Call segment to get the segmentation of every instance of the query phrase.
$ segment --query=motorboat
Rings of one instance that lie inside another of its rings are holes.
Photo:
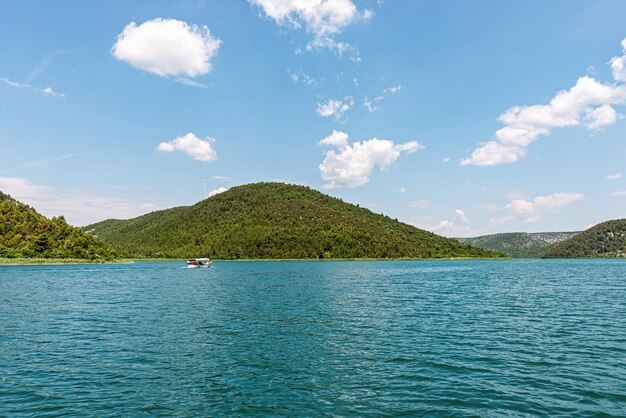
[[[211,267],[212,263],[212,261],[208,258],[192,258],[187,261],[187,268],[206,268]]]

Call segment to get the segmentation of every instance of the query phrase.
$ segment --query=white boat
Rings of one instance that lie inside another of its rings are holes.
[[[187,262],[187,268],[206,268],[211,267],[212,263],[212,261],[208,258],[192,258],[194,259],[189,259]]]

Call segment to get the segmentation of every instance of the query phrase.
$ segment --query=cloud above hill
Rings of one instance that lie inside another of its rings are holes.
[[[328,189],[344,187],[352,188],[361,186],[368,183],[375,167],[378,166],[381,171],[391,166],[400,156],[404,152],[411,153],[423,149],[423,145],[416,141],[411,141],[401,144],[396,144],[390,140],[374,138],[360,142],[355,142],[351,145],[348,144],[348,134],[340,131],[333,131],[333,133],[319,142],[320,145],[335,146],[337,150],[330,150],[326,152],[324,160],[319,166],[322,178],[328,182],[323,187]]]
[[[614,57],[611,62],[615,84],[602,83],[589,76],[580,77],[572,88],[558,92],[547,105],[513,106],[497,119],[506,126],[495,132],[495,138],[482,144],[474,150],[468,158],[462,160],[461,165],[491,166],[515,162],[524,157],[529,146],[541,137],[550,135],[555,128],[583,126],[592,131],[597,131],[613,124],[623,117],[615,111],[614,105],[622,105],[626,99],[626,85],[622,84],[626,79],[626,56]],[[621,42],[626,54],[626,39]]]
[[[490,220],[490,225],[501,225],[520,218],[527,223],[533,223],[541,219],[548,214],[555,213],[573,203],[584,199],[585,195],[581,193],[557,192],[549,195],[541,196],[536,196],[533,200],[517,199],[512,199],[504,208],[507,214]]]
[[[168,152],[181,151],[199,161],[213,161],[217,159],[217,154],[212,145],[215,140],[209,137],[201,139],[191,132],[183,136],[179,136],[170,141],[160,143],[156,149],[161,152]]]

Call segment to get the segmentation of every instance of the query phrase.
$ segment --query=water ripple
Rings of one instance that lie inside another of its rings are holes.
[[[456,416],[626,416],[626,263],[621,260],[544,260],[458,261],[340,262],[224,262],[204,271],[186,271],[176,263],[138,263],[133,265],[0,267],[0,416],[212,416],[221,415],[312,416],[398,416],[427,415]]]

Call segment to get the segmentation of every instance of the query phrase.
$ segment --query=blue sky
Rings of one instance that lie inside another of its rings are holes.
[[[626,216],[626,122],[624,118],[626,95],[626,3],[622,1],[576,1],[560,2],[291,0],[207,1],[102,2],[5,2],[0,22],[0,188],[49,216],[64,214],[71,224],[81,225],[109,218],[126,218],[162,208],[196,203],[207,193],[257,181],[282,181],[303,184],[445,236],[464,236],[511,231],[579,230],[604,220]]]

